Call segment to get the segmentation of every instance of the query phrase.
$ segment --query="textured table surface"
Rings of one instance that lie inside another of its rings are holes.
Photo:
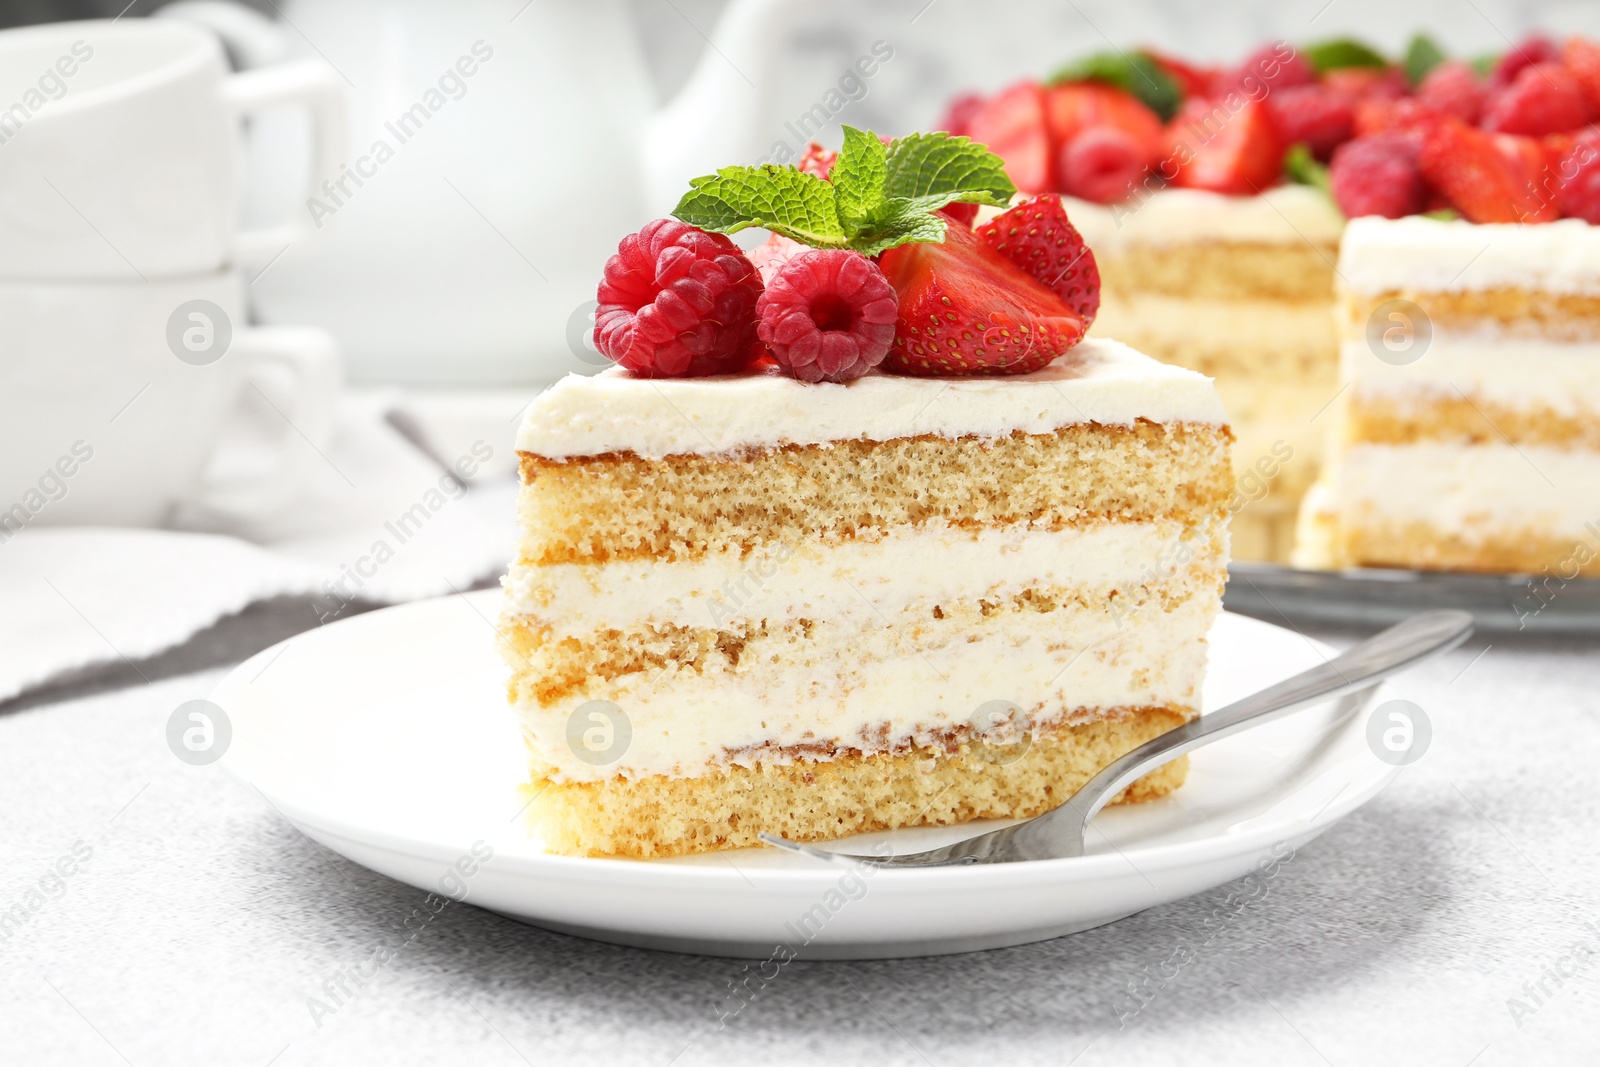
[[[717,1026],[724,995],[744,963],[623,949],[546,932],[468,907],[449,907],[334,1013],[317,1019],[307,1005],[332,978],[365,962],[424,895],[314,847],[252,792],[214,767],[189,767],[168,751],[163,728],[176,704],[205,695],[227,665],[293,631],[301,614],[265,604],[136,669],[126,666],[0,707],[0,914],[24,918],[0,929],[0,1064],[470,1064],[787,1062],[1296,1065],[1593,1063],[1600,1059],[1600,805],[1592,777],[1600,757],[1600,642],[1484,638],[1400,681],[1398,694],[1424,707],[1434,726],[1431,747],[1383,796],[1305,848],[1183,968],[1164,966],[1228,897],[1228,886],[1076,936],[1003,951],[892,962],[792,963],[725,1029]],[[1119,1019],[1130,982],[1145,989],[1143,1009]],[[1354,633],[1318,633],[1339,644]]]

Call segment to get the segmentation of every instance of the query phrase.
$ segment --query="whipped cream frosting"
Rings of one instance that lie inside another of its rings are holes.
[[[1395,219],[1364,217],[1352,220],[1345,232],[1337,269],[1343,286],[1358,293],[1374,295],[1393,291],[1460,292],[1510,288],[1537,290],[1566,294],[1600,294],[1600,229],[1575,218],[1540,224],[1476,224],[1460,220],[1444,221],[1418,216]]]
[[[1363,340],[1346,340],[1341,349],[1345,380],[1352,382],[1352,395],[1395,401],[1413,399],[1423,404],[1439,396],[1454,398],[1458,392],[1478,401],[1490,401],[1508,406],[1546,409],[1565,415],[1600,414],[1600,354],[1595,345],[1510,339],[1484,340],[1436,332],[1422,357],[1409,365],[1393,365],[1376,358]]]
[[[1287,184],[1271,188],[1256,196],[1233,196],[1196,189],[1162,188],[1125,203],[1104,205],[1062,195],[1061,199],[1069,219],[1097,254],[1114,254],[1124,245],[1163,246],[1210,242],[1269,243],[1311,242],[1330,245],[1338,243],[1346,221],[1327,195],[1307,185]],[[980,219],[992,218],[998,210],[980,209]]]
[[[1056,531],[1017,526],[969,530],[938,523],[896,530],[877,540],[853,540],[832,546],[806,541],[765,544],[746,556],[737,550],[664,565],[653,560],[611,561],[604,564],[514,565],[503,581],[510,611],[529,614],[559,632],[580,632],[599,619],[616,628],[666,624],[723,629],[752,619],[779,623],[801,618],[895,620],[908,613],[924,619],[935,605],[987,598],[1002,599],[1029,589],[1082,591],[1100,597],[1161,582],[1176,593],[1187,580],[1191,554],[1202,549],[1203,539],[1186,522],[1166,521],[1109,523]]]
[[[1085,340],[1049,366],[1031,374],[961,378],[918,377],[873,373],[845,384],[805,384],[776,371],[692,379],[645,380],[613,367],[592,376],[569,375],[540,395],[528,408],[517,437],[517,450],[556,459],[627,451],[651,460],[678,454],[718,455],[754,448],[822,444],[845,440],[888,440],[925,435],[999,437],[1015,432],[1046,433],[1074,423],[1130,425],[1138,421],[1224,424],[1227,418],[1209,377],[1159,362],[1113,340]]]

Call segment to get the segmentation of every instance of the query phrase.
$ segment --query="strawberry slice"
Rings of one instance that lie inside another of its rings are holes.
[[[1109,126],[1122,130],[1153,153],[1161,141],[1163,125],[1158,115],[1135,96],[1121,89],[1099,82],[1077,82],[1053,86],[1045,92],[1045,114],[1047,127],[1056,151],[1066,146],[1080,133],[1094,127]]]
[[[1600,112],[1600,44],[1580,37],[1575,37],[1566,42],[1561,54],[1561,63],[1576,82],[1588,104],[1595,112]]]
[[[1179,84],[1185,98],[1211,96],[1222,74],[1221,68],[1196,65],[1154,50],[1144,49],[1144,54]]]
[[[1045,195],[1023,203],[1001,214],[977,229],[980,240],[1055,293],[1069,307],[1082,317],[1086,329],[1093,323],[1100,303],[1100,278],[1095,258],[1080,234],[1070,222],[1058,197]]]
[[[996,96],[969,118],[969,135],[974,142],[985,145],[1005,161],[1007,174],[1019,190],[1032,193],[1049,190],[1051,178],[1051,147],[1044,115],[1044,94],[1037,82],[1025,81],[1015,85]]]
[[[1171,146],[1165,169],[1177,171],[1172,180],[1176,186],[1210,190],[1233,195],[1248,195],[1260,192],[1280,180],[1285,147],[1264,101],[1248,101],[1236,112],[1231,114],[1225,104],[1196,100],[1184,105],[1167,130]]]
[[[1037,371],[1080,342],[1087,327],[1082,317],[1062,302],[1058,296],[984,244],[975,233],[949,225],[944,243],[916,242],[895,247],[881,254],[879,266],[898,294],[899,308],[894,344],[881,366],[892,372],[924,376],[957,376],[981,374],[1019,374]]]
[[[1428,127],[1422,135],[1419,165],[1425,179],[1470,221],[1480,223],[1544,222],[1558,217],[1558,209],[1550,199],[1539,194],[1544,154],[1535,140],[1522,138],[1501,138],[1475,129],[1455,119],[1444,119]]]

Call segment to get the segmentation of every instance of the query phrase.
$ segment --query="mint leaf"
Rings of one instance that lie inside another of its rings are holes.
[[[930,212],[954,202],[985,204],[1006,207],[1017,190],[1006,174],[1003,160],[984,146],[971,142],[969,138],[937,133],[912,133],[896,140],[889,146],[884,196],[890,199],[899,198],[914,201]]]
[[[769,164],[758,167],[738,166],[724,167],[714,175],[696,178],[673,212],[678,219],[707,231],[729,233],[759,226],[814,247],[833,248],[846,246],[847,241],[835,200],[835,189],[829,182],[791,167]]]
[[[874,133],[844,126],[844,144],[827,181],[785,166],[729,167],[696,179],[672,213],[679,219],[709,232],[733,233],[756,225],[816,248],[847,248],[869,255],[909,242],[942,242],[946,234],[946,221],[935,212],[956,201],[1005,207],[1017,190],[1005,174],[1003,161],[985,147],[943,132],[913,134],[886,147]]]
[[[1170,121],[1182,105],[1184,93],[1179,83],[1150,57],[1144,53],[1100,52],[1069,63],[1058,69],[1048,81],[1052,85],[1093,81],[1114,86],[1132,94],[1157,114],[1163,122]]]
[[[1384,56],[1365,44],[1354,39],[1340,38],[1302,47],[1302,51],[1316,72],[1320,74],[1331,70],[1356,67],[1361,68],[1386,68],[1390,64]]]
[[[1296,142],[1287,151],[1284,161],[1284,174],[1295,183],[1315,187],[1331,197],[1332,192],[1329,168],[1315,159],[1305,142]]]
[[[830,173],[839,216],[847,231],[856,227],[884,200],[888,169],[888,149],[875,134],[845,126],[843,145]]]
[[[1435,210],[1422,213],[1422,217],[1443,221],[1453,221],[1460,220],[1461,216],[1459,212],[1452,208],[1441,208]]]
[[[900,245],[915,242],[943,243],[946,235],[947,221],[941,216],[922,210],[913,199],[893,198],[882,203],[851,238],[851,247],[865,255],[871,256]]]
[[[1488,77],[1499,64],[1501,56],[1497,54],[1486,54],[1477,57],[1470,61],[1475,72],[1481,77]]]
[[[1412,38],[1401,63],[1408,83],[1414,89],[1432,69],[1447,59],[1446,53],[1427,35],[1419,33]]]

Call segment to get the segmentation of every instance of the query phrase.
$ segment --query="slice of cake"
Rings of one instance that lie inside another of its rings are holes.
[[[1574,218],[1541,225],[1474,224],[1413,217],[1396,220],[1357,218],[1346,231],[1340,257],[1343,382],[1331,465],[1303,509],[1295,563],[1307,567],[1387,566],[1437,570],[1538,573],[1549,566],[1567,578],[1600,573],[1600,331],[1600,229]]]
[[[760,830],[809,841],[886,828],[1038,814],[1060,803],[1109,760],[1199,713],[1207,630],[1219,611],[1227,561],[1230,435],[1214,388],[1202,375],[1158,363],[1112,341],[1087,341],[1038,372],[1018,376],[939,379],[874,373],[845,384],[805,384],[777,371],[660,382],[617,371],[566,379],[536,399],[520,430],[522,545],[506,582],[512,697],[531,756],[535,818],[552,850],[599,855],[658,856],[755,844]],[[1124,801],[1160,796],[1180,785],[1187,766],[1179,760],[1129,787]]]

